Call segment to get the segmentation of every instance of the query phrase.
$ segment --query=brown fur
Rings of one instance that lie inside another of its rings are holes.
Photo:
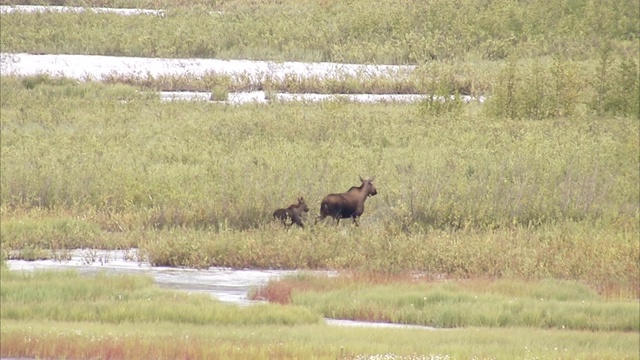
[[[303,198],[304,197],[300,197],[297,204],[293,204],[286,208],[278,209],[274,211],[273,216],[274,219],[279,219],[285,227],[292,226],[294,223],[300,227],[304,228],[301,216],[303,212],[308,212],[309,210]],[[290,224],[285,221],[288,219],[292,220]]]
[[[377,191],[373,183],[374,177],[367,179],[360,178],[362,184],[358,187],[351,187],[346,193],[332,194],[327,195],[322,201],[320,209],[320,216],[316,217],[316,222],[330,216],[336,220],[336,224],[339,224],[340,219],[347,218],[352,218],[354,223],[358,226],[358,218],[364,213],[364,203],[367,197],[376,195]]]

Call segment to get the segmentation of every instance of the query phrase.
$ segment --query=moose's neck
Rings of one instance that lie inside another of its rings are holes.
[[[364,186],[360,186],[359,188],[356,188],[358,198],[362,200],[363,203],[367,198],[369,193],[369,189],[368,188]]]

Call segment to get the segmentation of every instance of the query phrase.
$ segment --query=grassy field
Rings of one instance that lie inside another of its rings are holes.
[[[587,59],[604,46],[609,46],[616,55],[637,57],[637,43],[640,32],[637,20],[640,15],[636,0],[610,1],[585,0],[569,2],[554,2],[534,1],[523,3],[508,1],[487,2],[480,0],[460,2],[433,0],[419,3],[403,0],[385,0],[373,6],[366,0],[351,1],[347,4],[337,1],[288,1],[268,2],[239,0],[219,2],[191,1],[174,2],[166,1],[56,1],[56,4],[119,6],[130,7],[135,5],[166,9],[166,16],[121,16],[113,14],[11,14],[2,18],[3,34],[0,44],[4,52],[66,53],[158,57],[243,58],[266,60],[285,60],[401,64],[417,64],[435,60],[446,61],[462,60],[469,61],[505,59],[513,54],[533,58],[563,54],[572,59]],[[8,4],[26,2],[3,0]]]
[[[497,95],[503,99],[501,116],[534,118],[572,115],[574,104],[586,104],[597,111],[636,116],[640,113],[638,102],[638,44],[640,28],[636,20],[640,15],[636,1],[593,1],[555,2],[467,1],[460,3],[438,0],[422,2],[387,0],[371,6],[367,0],[352,1],[348,5],[335,1],[282,1],[276,2],[232,1],[216,2],[194,1],[84,1],[55,1],[56,5],[147,7],[167,9],[166,16],[122,16],[114,14],[72,13],[25,14],[13,13],[3,15],[0,45],[4,52],[95,54],[123,56],[318,61],[346,63],[395,64],[417,65],[418,70],[399,76],[344,76],[334,81],[318,78],[303,79],[293,76],[278,80],[266,74],[259,81],[248,74],[234,76],[212,73],[202,76],[188,75],[155,77],[144,74],[132,77],[115,74],[101,80],[153,89],[210,91],[219,87],[231,91],[263,89],[269,91],[343,93],[422,93],[442,95]],[[4,0],[5,4],[23,4],[32,2]],[[562,14],[558,18],[547,14]]]
[[[217,265],[239,267],[356,269],[381,272],[425,271],[466,277],[479,275],[582,280],[604,288],[612,282],[637,288],[639,192],[637,163],[639,124],[637,119],[590,114],[539,121],[498,118],[490,114],[490,107],[460,104],[438,111],[425,105],[383,104],[374,105],[334,102],[315,104],[268,104],[237,107],[211,103],[165,103],[124,86],[70,83],[43,83],[32,88],[18,79],[4,78],[2,90],[2,246],[4,257],[39,257],[51,251],[82,247],[113,248],[138,247],[149,262],[159,265],[205,267]],[[344,223],[338,230],[327,223],[312,226],[322,196],[357,185],[358,176],[376,176],[379,195],[368,200],[360,229]],[[303,195],[311,208],[305,231],[285,231],[271,222],[273,209],[287,205]]]
[[[361,289],[348,294],[363,312],[371,309],[372,293],[378,293],[390,313],[407,314],[406,301],[418,305],[415,293],[427,299],[451,317],[463,313],[474,294],[482,299],[492,294],[494,302],[506,304],[500,296],[517,297],[498,315],[507,319],[505,312],[518,306],[518,299],[543,297],[529,314],[542,311],[550,318],[565,310],[566,328],[535,320],[514,324],[489,325],[487,319],[477,326],[461,323],[462,328],[437,330],[411,329],[375,329],[330,327],[321,322],[320,315],[328,315],[328,310],[344,308],[343,300],[320,308],[311,304],[325,302],[326,296],[314,301],[304,294],[293,302],[307,303],[296,306],[268,305],[245,307],[221,304],[203,295],[191,295],[157,289],[149,278],[99,274],[96,278],[81,276],[73,272],[41,272],[23,274],[1,269],[0,307],[2,319],[0,355],[4,357],[110,358],[145,359],[151,358],[310,359],[428,359],[486,358],[499,359],[526,358],[551,359],[632,359],[637,357],[638,339],[636,322],[634,331],[625,331],[638,311],[637,302],[606,301],[587,288],[576,284],[555,282],[532,283],[508,282],[475,282],[435,284],[409,289],[395,281],[375,285],[368,279],[341,278],[332,280],[307,277],[303,283],[301,277],[284,280],[288,283],[310,284],[317,290]],[[592,331],[572,330],[572,322],[591,323]],[[399,296],[391,298],[380,285],[396,291]],[[361,285],[367,282],[373,288]]]
[[[398,77],[287,78],[254,80],[244,75],[230,77],[218,74],[128,78],[120,74],[91,83],[43,75],[21,78],[8,75],[0,77],[0,237],[2,258],[65,258],[73,248],[139,249],[141,260],[158,266],[333,269],[344,275],[338,278],[290,277],[256,291],[255,296],[286,304],[237,309],[202,297],[159,291],[146,279],[100,275],[97,282],[71,273],[14,274],[2,268],[2,356],[89,358],[363,358],[426,359],[470,358],[637,359],[640,282],[640,166],[640,84],[638,68],[639,9],[635,1],[511,2],[392,1],[313,2],[96,1],[55,1],[56,5],[145,7],[166,9],[165,17],[97,14],[2,14],[0,44],[3,52],[96,54],[130,56],[318,61],[416,65],[416,70]],[[429,99],[413,104],[359,104],[341,100],[318,103],[268,103],[237,106],[211,102],[161,102],[155,90],[245,91],[259,89],[269,92],[414,93],[454,96],[452,101]],[[360,226],[313,222],[323,196],[358,185],[358,177],[375,176],[378,195],[367,200]],[[321,323],[321,316],[454,327],[445,331],[331,328]],[[303,229],[285,230],[271,219],[272,210],[292,204],[301,195],[311,207]],[[464,104],[456,95],[487,96],[485,104]],[[2,4],[32,3],[2,0]]]
[[[606,299],[585,285],[569,281],[548,280],[536,281],[474,279],[462,281],[440,280],[417,276],[374,276],[358,273],[344,274],[340,276],[325,276],[301,274],[273,281],[252,293],[252,298],[268,300],[273,303],[292,304],[314,310],[325,317],[332,318],[433,326],[439,328],[478,327],[486,328],[509,327],[519,327],[603,331],[639,331],[639,325],[637,320],[640,315],[637,299],[626,301]]]

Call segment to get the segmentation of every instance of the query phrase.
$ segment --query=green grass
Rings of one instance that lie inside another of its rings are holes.
[[[312,1],[252,2],[239,0],[220,3],[206,3],[201,1],[176,3],[143,1],[137,5],[168,9],[165,17],[147,16],[130,17],[111,14],[7,14],[2,21],[3,35],[0,44],[4,52],[20,52],[67,53],[159,57],[240,58],[268,60],[329,61],[338,62],[414,64],[437,60],[499,60],[515,54],[533,58],[563,53],[574,59],[590,58],[605,43],[610,43],[614,51],[621,56],[637,56],[638,25],[636,20],[640,14],[634,0],[601,2],[592,0],[552,3],[540,2],[516,3],[505,1],[487,3],[479,0],[456,3],[440,0],[425,2],[417,5],[413,2],[388,0],[371,5],[367,0],[354,1],[347,4],[337,1]],[[102,5],[124,5],[117,1],[101,1]],[[93,6],[97,1],[80,3]],[[222,15],[210,12],[222,11]]]
[[[231,327],[227,326],[187,326],[170,323],[158,323],[151,325],[49,322],[3,320],[0,339],[3,356],[91,358],[124,357],[129,359],[172,358],[286,359],[304,358],[315,359],[363,359],[387,356],[393,359],[449,359],[462,358],[495,359],[530,358],[547,359],[637,359],[638,333],[572,331],[568,330],[536,330],[519,328],[497,329],[471,328],[437,331],[345,328],[328,327],[324,325]]]
[[[47,272],[25,273],[3,270],[0,297],[2,304],[0,315],[3,320],[47,320],[67,322],[130,323],[144,323],[169,322],[190,324],[247,325],[269,324],[276,325],[289,325],[320,322],[319,316],[301,308],[266,305],[253,306],[244,308],[220,303],[207,296],[162,290],[154,286],[151,278],[128,276],[112,276],[100,274],[93,278],[82,277],[74,272]]]
[[[442,328],[471,327],[520,327],[565,329],[599,331],[639,331],[638,320],[640,316],[637,299],[629,301],[607,300],[588,287],[574,282],[551,280],[523,282],[510,279],[499,280],[437,281],[401,278],[394,281],[387,280],[376,283],[358,278],[326,277],[322,278],[306,275],[291,277],[275,281],[254,293],[254,297],[268,299],[275,302],[288,303],[311,309],[331,318],[424,325]]]
[[[637,293],[639,176],[637,164],[639,124],[635,118],[606,115],[585,108],[571,116],[532,121],[495,115],[490,108],[475,104],[435,109],[422,104],[358,104],[337,101],[316,104],[280,103],[231,107],[212,103],[165,103],[124,86],[2,78],[2,159],[0,177],[3,257],[38,258],[76,247],[115,249],[140,248],[143,258],[156,265],[350,269],[395,273],[421,271],[464,277],[481,276],[570,279],[584,281],[601,289],[625,287],[628,293]],[[343,222],[337,231],[329,222],[312,226],[322,196],[357,185],[358,176],[375,176],[379,195],[368,199],[360,229]],[[271,212],[303,195],[311,208],[305,231],[286,231],[272,224]]]
[[[384,216],[432,227],[503,226],[507,224],[537,225],[557,221],[629,221],[638,215],[637,179],[638,121],[593,114],[535,122],[490,117],[473,105],[435,117],[420,107],[401,104],[356,104],[344,103],[251,105],[233,108],[206,103],[162,103],[134,92],[94,84],[66,86],[39,86],[29,91],[7,78],[3,82],[2,157],[2,204],[8,209],[71,209],[91,216],[93,210],[119,223],[100,226],[159,228],[178,226],[200,228],[219,227],[226,223],[233,228],[250,228],[264,223],[272,207],[278,207],[300,193],[318,201],[327,192],[346,190],[357,182],[358,175],[377,175],[384,192],[368,202],[373,214],[380,206],[390,210]],[[126,210],[137,214],[139,218],[117,219]]]
[[[229,230],[219,233],[178,230],[145,233],[146,241],[140,243],[140,253],[154,265],[206,267],[213,265],[234,267],[279,268],[322,268],[393,273],[412,271],[466,278],[478,276],[529,278],[543,279],[549,277],[584,281],[605,293],[621,291],[632,297],[637,293],[637,265],[638,243],[634,232],[614,234],[612,230],[596,230],[587,225],[573,226],[544,226],[538,229],[508,229],[493,231],[468,230],[464,231],[433,231],[408,235],[396,232],[391,224],[386,230],[383,225],[368,225],[363,229],[343,227],[336,230],[333,226],[317,226],[308,231],[285,231],[275,224],[260,229],[241,231]]]
[[[433,331],[409,329],[374,329],[330,327],[320,323],[314,302],[302,295],[304,306],[262,305],[243,308],[219,303],[209,297],[157,289],[148,277],[107,275],[81,276],[73,272],[49,272],[19,273],[2,268],[0,354],[4,357],[69,358],[212,358],[287,359],[291,358],[352,359],[388,355],[395,359],[438,358],[475,358],[632,359],[637,355],[638,341],[637,330],[626,332],[608,330],[625,321],[608,315],[591,319],[601,326],[600,331],[578,331],[567,328],[547,328],[543,322],[533,325],[505,324],[506,328],[471,327]],[[384,285],[341,277],[333,280],[308,276],[296,279],[301,283],[325,290],[317,293],[319,303],[341,290],[340,282],[355,291],[325,306],[339,310],[357,301],[363,311],[368,309],[363,297],[380,299],[396,312],[406,311],[404,306],[407,302],[416,304],[424,297],[448,302],[449,315],[466,310],[463,301],[450,301],[474,294],[483,299],[494,295],[493,301],[507,308],[514,306],[508,297],[526,299],[545,298],[539,304],[554,315],[559,303],[584,302],[583,307],[595,310],[605,308],[620,315],[624,314],[625,302],[604,302],[592,291],[578,284],[559,282],[525,283],[517,281],[442,283],[422,283],[413,289],[405,283],[389,281]],[[398,294],[392,299],[384,293],[385,287]],[[577,312],[569,315],[577,320],[583,313]],[[425,292],[411,298],[419,289]]]
[[[418,64],[414,72],[391,77],[344,76],[338,79],[250,79],[246,74],[230,77],[217,74],[128,78],[118,73],[102,80],[110,86],[49,76],[1,77],[0,239],[2,252],[1,352],[2,357],[68,358],[366,358],[442,358],[637,359],[640,244],[639,142],[638,7],[634,1],[510,2],[391,1],[319,2],[246,2],[81,0],[55,4],[166,8],[166,17],[127,17],[92,14],[3,14],[0,46],[4,52],[99,54],[109,55]],[[13,274],[4,267],[6,258],[63,258],[75,247],[114,249],[140,248],[141,259],[156,265],[337,269],[391,280],[337,283],[308,276],[297,282],[272,283],[257,293],[300,304],[236,308],[205,297],[157,290],[148,278],[99,276],[90,280],[73,273]],[[354,104],[345,102],[232,106],[210,103],[162,103],[151,89],[245,91],[408,93],[489,95],[486,105],[431,101],[414,104]],[[377,196],[367,200],[362,226],[320,224],[287,231],[271,222],[271,212],[303,195],[310,205],[310,224],[324,195],[357,185],[358,176],[376,176]],[[462,327],[444,331],[332,328],[318,323],[321,315]],[[405,281],[412,274],[448,282]]]

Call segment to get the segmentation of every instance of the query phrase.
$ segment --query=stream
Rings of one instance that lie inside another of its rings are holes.
[[[91,275],[101,272],[112,274],[127,274],[151,276],[159,287],[194,293],[202,293],[207,294],[220,301],[241,306],[246,306],[265,302],[248,299],[248,293],[252,289],[265,285],[271,280],[296,273],[296,270],[279,270],[235,269],[216,267],[200,270],[185,268],[163,267],[155,267],[143,262],[138,262],[137,250],[103,250],[80,249],[71,251],[71,256],[69,260],[38,260],[34,261],[16,260],[7,260],[8,269],[19,271],[54,270],[74,270],[81,274]],[[436,330],[436,328],[425,326],[367,322],[337,319],[325,319],[326,323],[331,326],[417,329]]]

